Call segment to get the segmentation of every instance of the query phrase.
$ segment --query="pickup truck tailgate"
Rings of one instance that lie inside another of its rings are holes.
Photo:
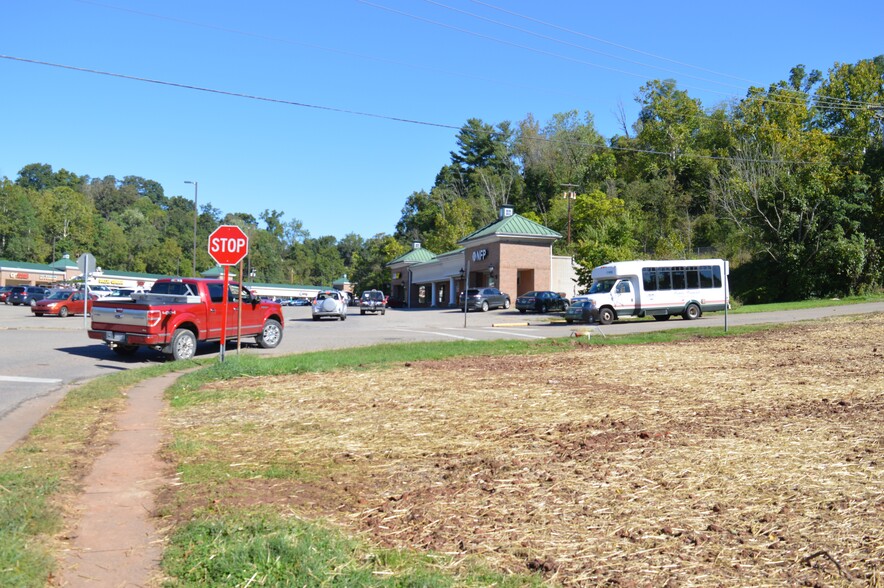
[[[127,308],[123,306],[93,306],[92,311],[92,321],[93,329],[99,324],[106,326],[101,328],[105,328],[116,325],[131,327],[148,327],[148,313],[147,309],[141,308]]]

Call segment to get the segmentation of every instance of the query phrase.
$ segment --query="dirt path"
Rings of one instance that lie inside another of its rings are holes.
[[[116,431],[111,437],[112,448],[97,460],[92,471],[84,480],[84,491],[75,507],[79,521],[70,539],[69,548],[60,564],[58,585],[72,588],[83,587],[130,587],[151,585],[151,580],[159,575],[159,563],[163,548],[161,535],[153,524],[154,492],[167,482],[162,462],[156,457],[162,441],[161,414],[165,408],[162,392],[182,374],[174,373],[136,385],[128,394],[128,406],[118,417]]]

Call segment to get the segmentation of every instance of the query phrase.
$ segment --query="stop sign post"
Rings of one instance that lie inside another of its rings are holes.
[[[208,251],[211,257],[220,265],[224,266],[223,299],[223,304],[220,347],[220,361],[224,361],[228,308],[228,298],[229,266],[238,264],[248,253],[248,247],[249,239],[242,229],[234,225],[221,225],[210,234],[208,242]]]

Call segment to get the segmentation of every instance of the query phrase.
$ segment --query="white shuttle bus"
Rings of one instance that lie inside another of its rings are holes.
[[[594,268],[592,272],[592,284],[588,293],[574,299],[589,299],[592,303],[592,317],[604,326],[624,316],[652,316],[657,320],[667,320],[674,315],[679,315],[688,320],[698,319],[704,312],[725,310],[728,300],[728,285],[729,265],[727,261],[719,259],[702,259],[698,260],[665,260],[645,261],[641,260],[616,262]]]

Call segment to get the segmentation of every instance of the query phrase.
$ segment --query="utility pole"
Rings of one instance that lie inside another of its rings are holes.
[[[196,266],[197,244],[197,222],[199,214],[198,211],[198,182],[189,180],[184,182],[186,184],[193,184],[194,188],[194,207],[195,207],[193,223],[193,263],[192,276],[197,278]]]
[[[567,200],[568,204],[568,213],[567,236],[567,242],[570,247],[571,243],[571,217],[572,201],[576,200],[576,193],[573,189],[579,186],[575,184],[559,184],[566,189],[563,195]]]

